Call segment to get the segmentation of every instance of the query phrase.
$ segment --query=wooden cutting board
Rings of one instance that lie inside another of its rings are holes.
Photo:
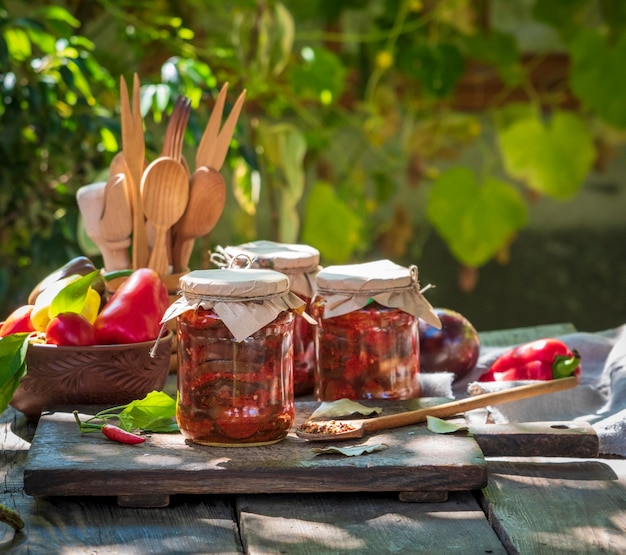
[[[487,485],[487,468],[484,454],[476,438],[463,433],[445,435],[432,433],[423,425],[409,426],[370,436],[359,442],[366,445],[385,444],[384,450],[354,457],[332,454],[316,455],[312,449],[324,445],[308,443],[292,433],[278,444],[260,447],[222,448],[188,444],[180,434],[153,434],[145,443],[135,446],[123,445],[108,441],[100,434],[81,434],[70,410],[58,409],[42,414],[29,451],[24,472],[24,486],[27,494],[34,496],[115,496],[121,506],[166,506],[172,494],[229,494],[395,491],[406,501],[444,501],[449,491],[479,490]],[[550,444],[559,444],[559,437],[575,435],[574,445],[582,445],[581,438],[590,435],[582,431],[555,429],[551,434]],[[309,416],[318,403],[296,403],[297,425]],[[81,407],[82,416],[95,413],[99,407]],[[483,436],[501,437],[511,434],[502,429],[497,434],[484,433]],[[348,442],[332,444],[338,446],[355,444]],[[436,403],[436,400],[419,400],[423,403]]]

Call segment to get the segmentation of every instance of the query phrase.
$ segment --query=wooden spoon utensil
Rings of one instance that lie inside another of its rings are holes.
[[[516,387],[474,396],[422,409],[367,419],[310,420],[306,422],[296,429],[296,436],[311,441],[338,441],[361,438],[368,433],[420,423],[426,421],[428,416],[443,418],[495,404],[503,403],[570,389],[578,385],[578,377],[569,377]]]
[[[104,265],[107,269],[114,264],[114,256],[108,242],[104,238],[101,231],[100,222],[103,211],[106,182],[99,182],[82,186],[77,190],[76,197],[86,235],[91,239],[98,248],[102,256]]]
[[[232,136],[244,102],[246,93],[245,90],[240,94],[227,118],[221,131],[219,129],[221,122],[228,84],[226,83],[221,89],[200,142],[196,155],[196,169],[204,166],[220,170],[224,162]]]
[[[174,241],[172,250],[174,273],[184,272],[187,267],[192,252],[195,239],[208,234],[217,223],[222,213],[226,200],[226,189],[223,177],[218,171],[212,168],[200,167],[192,175],[189,188],[189,197],[186,209],[174,228]]]
[[[106,184],[104,192],[104,203],[102,215],[100,219],[100,227],[102,238],[107,242],[113,258],[105,270],[111,271],[131,268],[131,264],[128,249],[131,243],[132,223],[132,214],[126,186],[126,178],[124,173],[111,175]]]
[[[141,192],[144,213],[148,221],[155,227],[155,240],[147,265],[163,275],[169,273],[169,267],[167,241],[168,230],[180,219],[188,203],[189,191],[189,179],[186,171],[180,162],[168,157],[161,157],[154,160],[146,169],[141,180]]]

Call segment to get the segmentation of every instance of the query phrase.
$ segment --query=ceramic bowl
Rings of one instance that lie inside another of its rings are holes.
[[[32,419],[38,419],[43,409],[64,405],[102,405],[117,406],[142,398],[152,390],[162,390],[169,374],[173,335],[170,331],[160,340],[154,358],[150,354],[154,341],[133,344],[111,345],[100,345],[85,347],[65,347],[43,344],[29,344],[26,356],[27,371],[13,397],[10,405]]]

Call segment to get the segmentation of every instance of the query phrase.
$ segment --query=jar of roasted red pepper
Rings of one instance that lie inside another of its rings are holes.
[[[442,327],[438,318],[420,291],[416,267],[405,268],[387,260],[368,263],[327,267],[318,273],[316,279],[317,291],[312,303],[312,315],[317,321],[315,342],[316,350],[315,396],[318,401],[330,401],[343,398],[354,399],[406,399],[420,397],[418,317],[438,328]]]
[[[178,359],[178,378],[177,422],[184,437],[198,444],[221,446],[249,446],[276,443],[287,435],[294,419],[293,368],[293,344],[294,310],[303,306],[304,302],[289,291],[289,279],[278,271],[255,269],[220,269],[193,271],[180,278],[181,296],[170,308],[163,320],[177,317]]]
[[[264,240],[260,240],[236,246],[228,246],[223,249],[223,253],[227,261],[241,257],[249,259],[252,268],[267,268],[283,273],[289,277],[290,285],[290,290],[307,303],[305,310],[310,311],[310,303],[314,293],[315,277],[319,269],[319,251],[309,245],[280,243]],[[315,363],[314,340],[314,326],[304,318],[297,318],[294,327],[294,365],[293,378],[295,395],[302,395],[312,393],[314,386],[314,371]]]

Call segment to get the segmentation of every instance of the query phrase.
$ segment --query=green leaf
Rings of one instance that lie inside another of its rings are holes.
[[[559,32],[560,36],[566,40],[575,34],[580,27],[584,22],[586,11],[590,4],[589,0],[551,0],[547,2],[543,1],[535,1],[532,11],[532,15],[537,21],[546,23]]]
[[[128,430],[135,429],[140,429],[144,431],[159,432],[174,432],[179,430],[174,420],[176,411],[176,402],[172,397],[161,391],[153,391],[148,394],[143,399],[134,401],[126,405],[124,409],[119,413],[120,424],[123,428]]]
[[[595,154],[592,138],[581,118],[572,113],[560,111],[554,113],[550,121],[544,124],[538,117],[530,117],[517,120],[499,132],[499,141],[506,171],[515,178],[523,180],[532,189],[544,195],[563,200],[571,198],[579,189],[592,167]]]
[[[478,267],[489,261],[499,250],[505,246],[515,232],[526,224],[527,216],[527,207],[518,191],[508,183],[494,178],[488,178],[482,183],[478,183],[471,169],[464,167],[458,167],[444,173],[435,181],[429,196],[427,206],[427,216],[459,261],[470,267]]]
[[[295,36],[295,23],[291,14],[282,3],[278,2],[274,7],[274,31],[276,35],[274,61],[272,71],[272,75],[278,75],[284,70],[288,63],[292,53],[293,43]]]
[[[314,412],[310,416],[311,419],[328,418],[338,418],[358,414],[368,416],[381,413],[383,409],[380,407],[368,407],[362,404],[352,400],[345,398],[329,402],[322,402]]]
[[[256,212],[256,206],[258,202],[259,192],[259,185],[260,180],[258,171],[255,173],[242,157],[238,157],[235,161],[232,177],[233,183],[233,194],[240,208],[248,215],[254,215]]]
[[[88,290],[93,282],[100,274],[99,269],[94,271],[71,282],[60,290],[50,303],[49,312],[49,317],[53,318],[61,313],[70,312],[81,313],[86,302]]]
[[[440,434],[454,433],[455,432],[468,430],[468,425],[458,424],[432,416],[427,416],[427,428],[432,432]]]
[[[384,450],[388,448],[388,445],[380,443],[375,444],[366,444],[344,447],[330,446],[319,448],[312,448],[311,450],[315,455],[326,454],[338,454],[350,457],[355,456],[359,456]]]
[[[40,16],[46,19],[59,21],[65,23],[74,28],[78,28],[81,24],[79,20],[74,17],[67,9],[59,6],[45,6],[38,8],[37,12]]]
[[[523,77],[523,71],[519,61],[519,56],[516,43],[514,39],[511,35],[495,31],[483,33],[478,33],[465,38],[465,46],[468,51],[470,57],[483,61],[492,65],[496,68],[504,81],[507,85],[512,87],[518,85],[521,81]]]
[[[626,96],[626,73],[615,69],[622,67],[626,58],[626,32],[622,34],[614,44],[609,44],[599,32],[586,31],[578,36],[571,46],[571,53],[572,63],[570,72],[570,81],[573,93],[580,99],[584,106],[594,112],[608,123],[620,128],[626,128],[626,104],[623,100]]]
[[[20,379],[24,374],[26,370],[25,359],[29,341],[29,333],[16,333],[0,338],[0,413],[2,413],[8,406],[19,384]]]
[[[447,43],[430,43],[420,44],[408,50],[399,60],[399,64],[410,74],[415,75],[422,85],[425,95],[436,98],[445,98],[452,93],[465,68],[464,58],[459,50],[455,45]]]
[[[289,73],[288,78],[295,95],[320,101],[328,96],[336,101],[340,96],[344,88],[346,71],[339,58],[334,54],[326,50],[306,47],[303,51],[300,63],[296,64]]]
[[[27,60],[31,57],[32,53],[31,43],[27,34],[23,29],[17,28],[9,28],[4,31],[4,37],[10,57],[17,61],[23,61]]]
[[[321,256],[329,261],[338,263],[347,261],[360,241],[363,225],[362,219],[337,197],[334,189],[328,183],[317,183],[312,189],[307,201],[302,232],[302,239],[305,243],[314,244],[320,252]]]

